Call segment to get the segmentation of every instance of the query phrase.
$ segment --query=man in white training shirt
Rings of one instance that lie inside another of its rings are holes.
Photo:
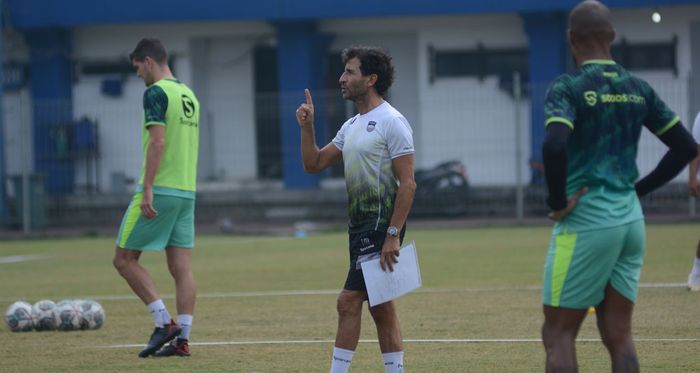
[[[310,92],[305,89],[306,101],[295,112],[301,131],[301,151],[305,172],[316,173],[343,159],[349,203],[349,236],[350,268],[344,287],[337,300],[338,326],[330,373],[347,373],[359,339],[363,303],[367,298],[367,291],[361,269],[360,263],[379,255],[382,268],[391,271],[398,260],[400,246],[405,230],[405,224],[411,207],[416,186],[414,179],[414,149],[411,128],[406,118],[383,99],[393,81],[394,70],[390,56],[381,49],[367,47],[352,47],[344,50],[342,54],[345,69],[339,81],[343,98],[353,102],[359,113],[345,122],[331,143],[320,149],[316,146],[313,123],[314,108]],[[387,373],[403,373],[403,348],[399,322],[393,301],[369,308],[377,329],[379,343]]]
[[[700,184],[698,183],[697,174],[700,167],[700,154],[690,163],[689,170],[689,192],[691,196],[700,197]],[[692,268],[688,278],[688,289],[692,291],[700,291],[700,242],[697,243],[696,254],[693,267]],[[692,134],[695,142],[700,144],[700,111],[696,117],[693,125]]]

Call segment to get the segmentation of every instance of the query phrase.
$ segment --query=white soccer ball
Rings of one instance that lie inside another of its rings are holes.
[[[65,304],[71,304],[75,303],[75,301],[70,299],[63,299],[58,302],[56,302],[57,307],[59,307]]]
[[[9,328],[14,332],[22,332],[31,331],[33,327],[32,306],[28,303],[21,301],[17,301],[8,307],[5,313],[5,321]]]
[[[75,302],[79,305],[80,311],[80,329],[99,329],[105,321],[105,313],[103,308],[98,302],[91,300],[79,300]]]
[[[67,301],[65,300],[58,303],[56,311],[58,316],[59,321],[58,325],[58,329],[63,331],[80,330],[80,309],[78,305],[73,301]]]
[[[32,308],[33,326],[38,331],[47,331],[56,329],[60,321],[57,312],[57,306],[52,300],[40,300],[34,304]]]

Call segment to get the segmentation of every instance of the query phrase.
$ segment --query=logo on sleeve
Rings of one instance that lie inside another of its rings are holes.
[[[597,102],[597,93],[594,91],[587,91],[585,92],[584,93],[584,98],[586,102],[589,106],[595,106]]]
[[[376,122],[374,121],[370,121],[367,125],[367,129],[366,127],[367,132],[370,132],[374,131],[376,124]]]

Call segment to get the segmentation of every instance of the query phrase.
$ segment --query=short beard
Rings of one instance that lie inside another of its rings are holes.
[[[343,99],[347,100],[348,101],[355,102],[357,97],[357,96],[352,94],[348,92],[344,96],[343,94]]]
[[[364,92],[357,92],[351,91],[346,89],[346,93],[344,97],[343,98],[354,103],[357,103],[358,101],[362,101],[363,99],[366,95],[366,91]]]

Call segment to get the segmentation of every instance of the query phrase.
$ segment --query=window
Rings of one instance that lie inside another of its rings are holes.
[[[25,86],[29,78],[29,68],[28,64],[24,63],[16,62],[6,62],[3,64],[2,85],[3,89],[8,90],[15,90],[20,89]]]
[[[499,86],[505,91],[512,93],[513,73],[519,71],[522,83],[528,80],[528,48],[513,48],[489,49],[479,44],[476,49],[464,50],[437,50],[429,45],[430,79],[431,84],[438,79],[457,77],[476,77],[482,80],[488,76],[497,76],[500,80]],[[523,90],[527,84],[522,84]]]
[[[656,70],[671,70],[677,76],[678,70],[676,56],[677,38],[675,34],[670,42],[629,43],[624,37],[618,44],[613,45],[611,53],[615,61],[627,69],[633,70],[637,69]]]
[[[79,73],[86,75],[133,75],[136,71],[128,57],[123,59],[88,61],[79,61],[76,63]],[[172,72],[175,73],[175,56],[170,54],[168,64]]]

